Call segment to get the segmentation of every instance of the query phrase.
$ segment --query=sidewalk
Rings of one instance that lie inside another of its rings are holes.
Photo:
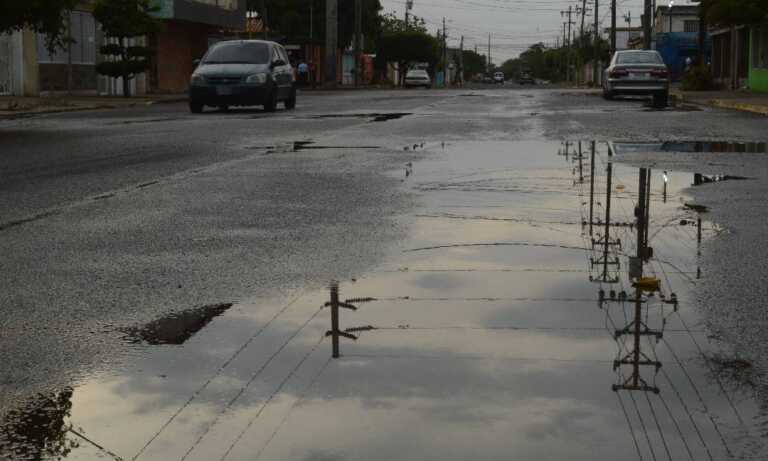
[[[683,91],[675,88],[671,93],[678,97],[681,102],[720,108],[732,109],[764,115],[768,115],[768,93],[753,92],[748,90],[728,91],[707,91],[699,92]]]
[[[111,97],[93,96],[53,96],[31,97],[0,96],[0,119],[19,118],[43,114],[86,110],[118,108],[186,101],[188,96],[182,94],[177,95],[163,95],[143,96],[127,98],[110,96]]]

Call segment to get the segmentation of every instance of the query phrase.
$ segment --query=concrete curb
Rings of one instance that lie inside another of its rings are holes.
[[[723,108],[728,109],[768,116],[768,106],[758,105],[746,103],[741,103],[722,100],[715,99],[707,101],[707,104],[713,107]]]
[[[768,116],[768,105],[760,105],[730,101],[721,99],[696,100],[686,97],[685,93],[679,91],[675,91],[670,94],[675,95],[680,102],[701,106],[733,110]]]
[[[0,120],[10,120],[28,118],[51,114],[56,114],[94,110],[105,110],[143,106],[149,106],[163,104],[188,102],[188,96],[183,96],[144,101],[140,100],[128,101],[117,103],[101,103],[67,106],[51,106],[48,108],[43,107],[37,109],[23,110],[12,112],[8,111],[4,112],[0,111]]]
[[[52,114],[58,114],[72,112],[95,110],[115,109],[121,106],[113,105],[94,105],[92,106],[62,107],[52,108],[49,110],[25,111],[21,111],[13,113],[0,113],[0,120],[11,120],[27,118]]]

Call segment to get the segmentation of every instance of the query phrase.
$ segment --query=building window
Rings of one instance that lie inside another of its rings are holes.
[[[684,23],[684,32],[694,32],[694,33],[699,31],[699,21],[697,20],[685,20]]]
[[[73,64],[86,64],[91,65],[95,64],[96,58],[96,22],[92,14],[86,12],[76,11],[70,12],[71,28],[71,36],[73,40],[71,47],[72,58],[71,60]],[[46,35],[38,34],[37,46],[38,48],[38,62],[43,63],[65,64],[69,62],[69,58],[67,53],[68,49],[67,44],[62,48],[57,48],[52,55],[47,49],[45,45]]]

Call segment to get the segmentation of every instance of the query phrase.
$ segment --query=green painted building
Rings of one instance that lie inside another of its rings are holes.
[[[763,92],[768,92],[768,22],[758,26],[754,26],[750,28],[750,59],[748,79],[748,85],[750,89]]]

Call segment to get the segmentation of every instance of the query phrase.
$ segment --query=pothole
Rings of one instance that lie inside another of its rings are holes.
[[[317,145],[312,141],[290,141],[292,142],[279,143],[274,145],[262,146],[250,146],[246,149],[253,150],[264,150],[266,154],[293,153],[308,150],[334,150],[357,149],[380,149],[381,146],[364,145],[360,146],[342,145]]]
[[[394,113],[362,113],[340,114],[329,114],[313,115],[301,118],[316,119],[326,119],[349,118],[357,118],[370,119],[371,122],[382,122],[399,119],[413,114],[412,113],[400,112],[396,112]]]

